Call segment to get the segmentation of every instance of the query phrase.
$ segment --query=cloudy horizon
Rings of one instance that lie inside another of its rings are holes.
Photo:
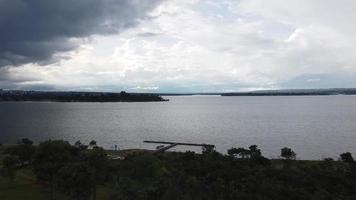
[[[146,0],[64,0],[60,1],[48,0],[29,1],[25,0],[0,0],[0,88],[9,89],[104,91],[159,92],[222,92],[245,91],[262,89],[325,88],[337,88],[356,87],[356,29],[351,23],[356,20],[355,6],[356,2],[351,0],[272,0],[268,1],[258,0]]]

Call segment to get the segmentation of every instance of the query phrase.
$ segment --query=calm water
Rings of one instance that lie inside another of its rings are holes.
[[[299,158],[306,159],[318,159],[326,157],[335,157],[343,152],[349,151],[356,155],[356,96],[312,96],[290,97],[231,97],[209,96],[195,96],[191,97],[169,97],[171,102],[137,103],[16,103],[0,103],[0,143],[14,143],[18,138],[25,137],[38,141],[49,139],[63,139],[73,142],[79,140],[87,142],[93,139],[103,146],[109,148],[116,144],[123,148],[154,148],[153,144],[143,144],[142,140],[163,140],[215,144],[219,152],[225,152],[229,147],[242,146],[247,147],[252,144],[256,144],[261,147],[264,155],[271,157],[277,157],[281,147],[288,146],[295,150]]]

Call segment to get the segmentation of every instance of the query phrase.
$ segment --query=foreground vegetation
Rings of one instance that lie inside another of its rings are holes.
[[[320,161],[301,161],[295,160],[296,154],[289,148],[281,148],[281,159],[271,160],[263,157],[260,149],[255,145],[245,148],[232,148],[228,150],[227,155],[223,155],[210,148],[204,148],[202,154],[191,152],[180,153],[176,152],[163,153],[157,154],[151,151],[131,151],[127,153],[119,152],[112,156],[116,152],[106,151],[93,141],[88,145],[84,145],[78,141],[73,145],[63,141],[45,141],[35,147],[29,139],[22,139],[17,145],[5,146],[0,146],[1,169],[0,186],[0,200],[34,199],[38,200],[47,199],[67,200],[71,199],[84,200],[88,199],[109,200],[154,200],[165,199],[169,200],[182,199],[206,200],[253,199],[294,199],[299,200],[306,199],[343,199],[347,200],[356,199],[356,164],[350,153],[342,153],[338,161],[327,159]]]

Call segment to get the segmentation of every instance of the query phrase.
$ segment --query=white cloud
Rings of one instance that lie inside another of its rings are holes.
[[[351,87],[356,76],[356,42],[354,37],[356,29],[351,23],[356,20],[356,13],[351,9],[356,7],[356,2],[349,0],[332,1],[308,0],[253,0],[229,1],[197,0],[193,1],[171,0],[163,3],[151,13],[152,19],[124,32],[119,35],[105,36],[95,36],[78,50],[67,55],[72,58],[46,67],[30,65],[11,69],[11,77],[25,76],[27,82],[21,83],[17,82],[17,86],[29,85],[28,79],[33,79],[34,83],[51,85],[55,88],[66,89],[121,90],[165,92],[216,91],[234,91],[254,88],[313,87],[315,83],[322,83],[321,87]],[[336,82],[331,78],[325,79],[326,76],[335,78]],[[344,81],[341,77],[349,80]]]

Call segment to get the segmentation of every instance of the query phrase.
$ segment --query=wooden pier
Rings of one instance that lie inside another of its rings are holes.
[[[182,146],[198,146],[211,148],[215,148],[215,145],[209,144],[204,144],[190,143],[174,142],[158,141],[151,141],[147,140],[143,142],[147,143],[162,144],[164,144],[169,145],[156,150],[156,152],[163,152],[174,147],[179,145]]]

